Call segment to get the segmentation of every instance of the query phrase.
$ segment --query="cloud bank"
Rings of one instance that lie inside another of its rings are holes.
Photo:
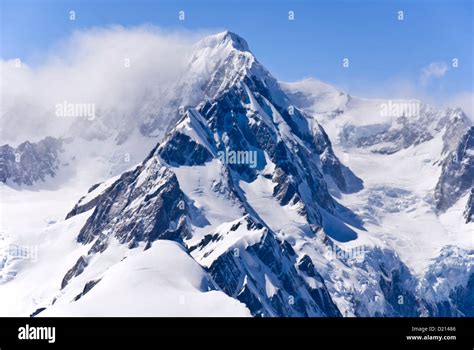
[[[45,52],[42,64],[32,67],[14,60],[0,60],[0,68],[2,73],[0,121],[1,143],[17,144],[26,140],[36,141],[47,136],[71,136],[77,134],[87,137],[105,137],[115,133],[132,130],[148,118],[159,122],[174,117],[174,110],[166,109],[166,104],[173,99],[175,92],[174,86],[188,67],[188,62],[193,50],[193,44],[209,32],[164,31],[155,26],[145,25],[131,28],[116,26],[78,31]],[[433,62],[422,68],[419,79],[421,86],[413,80],[407,81],[399,80],[384,84],[385,98],[418,98],[422,101],[442,107],[462,107],[470,117],[474,118],[472,90],[464,92],[435,101],[424,89],[428,83],[447,74],[449,67],[445,62]],[[58,104],[68,109],[62,115],[68,115],[69,107],[74,111],[83,106],[85,111],[93,111],[94,119],[89,112],[76,118],[57,116]],[[366,92],[365,96],[380,97],[380,88],[374,93]]]
[[[166,32],[156,27],[147,25],[131,28],[118,27],[98,28],[76,32],[66,40],[56,45],[45,54],[44,62],[36,67],[31,67],[24,63],[18,64],[18,60],[0,60],[2,75],[1,97],[3,101],[1,111],[2,142],[18,143],[28,139],[32,140],[39,139],[47,135],[64,136],[71,132],[71,127],[79,124],[74,118],[59,118],[55,113],[57,104],[76,104],[93,105],[99,117],[90,132],[106,133],[112,130],[129,129],[137,122],[137,114],[149,113],[165,101],[172,85],[186,68],[193,43],[207,33],[175,32]]]

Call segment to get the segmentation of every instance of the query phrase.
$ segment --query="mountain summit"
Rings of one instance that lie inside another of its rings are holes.
[[[223,32],[208,36],[199,41],[195,46],[198,47],[216,48],[220,47],[221,48],[231,46],[236,50],[250,52],[250,50],[247,41],[235,33],[230,31],[223,31]]]

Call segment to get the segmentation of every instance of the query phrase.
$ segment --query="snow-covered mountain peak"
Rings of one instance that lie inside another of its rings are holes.
[[[237,34],[227,31],[216,34],[205,37],[196,43],[193,47],[193,52],[191,56],[189,70],[190,73],[204,70],[211,75],[223,65],[231,65],[236,69],[245,67],[250,68],[255,59],[249,48],[247,42]]]
[[[245,40],[231,32],[228,31],[205,37],[194,45],[193,53],[190,58],[188,71],[184,75],[179,84],[178,90],[182,89],[188,92],[196,93],[206,99],[212,99],[226,89],[240,81],[247,76],[257,61],[253,55],[249,50],[248,45]],[[189,105],[194,105],[193,100]]]
[[[19,292],[25,301],[22,313],[46,308],[44,315],[67,314],[62,305],[72,305],[79,310],[100,304],[115,288],[140,298],[120,298],[112,302],[128,306],[115,313],[129,313],[135,302],[148,301],[156,285],[163,285],[156,295],[170,305],[169,314],[180,314],[180,302],[168,296],[192,293],[191,301],[218,295],[234,314],[248,313],[238,300],[255,316],[369,316],[472,315],[472,258],[471,247],[472,227],[464,223],[472,221],[473,128],[467,133],[464,115],[461,110],[438,111],[415,100],[372,100],[353,97],[314,78],[295,83],[279,83],[251,53],[245,40],[228,31],[204,38],[188,51],[189,65],[159,103],[150,105],[149,115],[138,114],[141,133],[135,132],[141,147],[135,152],[131,138],[116,146],[102,139],[93,144],[100,156],[111,145],[127,168],[103,183],[90,187],[64,220],[27,235],[46,243],[40,246],[42,256],[62,257],[46,290],[30,288],[36,280],[48,274],[46,264],[37,264],[28,271],[6,259],[0,272],[11,274],[7,289],[0,289],[0,308],[18,315],[8,296]],[[425,291],[437,278],[444,279],[442,298],[435,298]],[[81,166],[90,174],[94,164],[87,155],[81,157]],[[139,312],[168,314],[161,303]],[[152,281],[132,291],[122,281]],[[448,271],[466,270],[463,278],[453,282]],[[162,132],[152,148],[144,135],[156,136]],[[188,268],[176,271],[154,268],[175,265]],[[26,198],[22,192],[7,189],[10,197]],[[447,259],[435,259],[448,244],[460,249],[445,248]],[[435,203],[446,203],[446,210],[435,212]],[[38,228],[24,214],[19,221]],[[165,280],[178,287],[168,292]],[[44,259],[49,265],[58,265],[54,258]],[[29,271],[31,284],[22,284]],[[146,147],[148,157],[137,158]],[[16,222],[6,233],[18,231]],[[15,159],[13,150],[3,159]],[[414,107],[415,116],[406,115]]]
[[[195,46],[201,48],[208,47],[206,48],[211,48],[226,47],[230,46],[235,49],[241,51],[245,51],[250,52],[249,46],[245,39],[244,39],[235,33],[227,30],[213,35],[210,35],[200,40]]]

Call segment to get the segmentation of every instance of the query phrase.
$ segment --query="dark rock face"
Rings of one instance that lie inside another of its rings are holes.
[[[145,162],[134,170],[123,174],[112,186],[103,193],[93,212],[80,232],[78,237],[78,241],[85,244],[89,243],[98,238],[92,249],[99,248],[109,235],[114,235],[121,243],[128,243],[132,248],[138,241],[151,242],[157,239],[170,239],[180,241],[187,233],[185,216],[186,202],[184,195],[181,191],[176,177],[169,169],[162,165],[154,158],[148,158]]]
[[[87,257],[83,256],[81,256],[77,261],[73,267],[67,272],[62,281],[61,285],[61,289],[63,289],[69,282],[72,278],[77,276],[81,274],[87,266],[88,265],[88,261]]]
[[[464,250],[454,246],[446,246],[441,251],[439,255],[432,264],[428,267],[422,284],[425,288],[422,293],[421,297],[425,300],[425,306],[431,316],[441,317],[445,316],[450,317],[460,317],[465,316],[472,317],[474,314],[474,250]]]
[[[473,188],[474,180],[474,127],[471,127],[462,138],[456,149],[448,154],[442,165],[442,171],[436,187],[434,196],[436,203],[436,209],[441,212],[449,208],[467,192]]]
[[[451,291],[447,299],[433,303],[427,303],[425,307],[428,311],[430,316],[435,317],[472,317],[474,314],[474,300],[473,296],[474,288],[474,273],[470,278],[467,286],[458,286]]]
[[[62,149],[62,140],[48,137],[36,143],[32,143],[27,141],[14,148],[8,145],[0,146],[0,181],[5,183],[10,181],[18,185],[31,185],[40,180],[45,181],[47,177],[54,177],[59,167],[59,155]]]
[[[464,211],[464,218],[466,219],[466,223],[474,222],[474,188],[472,188],[470,193],[469,198]]]
[[[85,203],[85,197],[84,196],[80,199],[78,203],[76,203],[74,207],[66,216],[66,220],[76,215],[80,214],[89,210],[95,207],[99,203],[106,197],[106,193],[101,193],[93,198],[89,201]],[[89,189],[88,193],[90,193],[96,189],[101,184],[95,184]]]
[[[34,317],[41,313],[43,311],[47,309],[44,307],[42,307],[37,309],[32,313],[31,312],[30,317]]]
[[[217,151],[225,152],[245,150],[257,152],[257,166],[253,169],[248,166],[239,164],[231,164],[227,166],[241,177],[250,181],[254,179],[257,171],[265,166],[264,151],[276,165],[273,180],[277,184],[273,195],[280,200],[282,205],[300,202],[304,208],[305,202],[299,192],[301,184],[307,184],[311,197],[312,202],[316,202],[330,212],[334,211],[334,202],[328,191],[327,186],[315,159],[307,145],[299,144],[291,140],[283,141],[285,137],[277,124],[275,112],[284,109],[270,102],[272,97],[269,91],[261,86],[262,90],[252,91],[253,96],[249,96],[244,86],[252,86],[256,89],[262,85],[257,78],[248,77],[244,79],[245,85],[233,86],[215,101],[206,102],[198,111],[207,122],[213,136],[214,146]],[[260,101],[262,109],[267,110],[271,119],[254,111],[245,109],[242,105],[251,98]],[[308,215],[312,216],[310,221],[320,225],[318,213],[308,209]],[[308,143],[314,148],[310,131],[306,130]]]
[[[417,317],[420,313],[420,305],[414,294],[404,287],[401,275],[405,273],[406,275],[406,271],[394,270],[390,271],[390,272],[382,270],[383,274],[380,278],[379,284],[384,294],[386,300],[391,306],[397,316],[404,317]]]
[[[467,285],[464,287],[460,286],[451,291],[450,296],[450,300],[455,306],[455,307],[461,314],[463,316],[474,317],[474,274],[471,274],[468,281]]]
[[[314,144],[314,149],[318,155],[319,153],[322,166],[323,173],[330,176],[340,190],[345,193],[351,193],[360,191],[363,187],[363,181],[354,174],[349,168],[342,164],[333,151],[331,142],[327,134],[321,125],[317,124],[317,128],[314,132],[314,136],[313,140]]]
[[[358,316],[365,316],[370,315],[378,317],[417,317],[421,315],[421,310],[424,302],[417,296],[416,291],[417,280],[406,266],[393,251],[376,247],[372,249],[364,250],[364,260],[352,263],[353,268],[360,268],[364,271],[367,271],[372,277],[373,289],[368,295],[362,290],[356,290],[352,296],[355,307],[355,314]],[[367,309],[371,302],[381,303],[385,306],[374,314]],[[378,290],[382,294],[376,295],[372,294],[374,290]]]
[[[95,199],[82,205],[80,203],[67,215],[70,217],[95,207],[93,212],[79,233],[77,241],[83,244],[94,243],[88,252],[86,256],[81,257],[76,263],[66,274],[62,283],[62,289],[74,277],[82,273],[87,266],[88,258],[107,249],[109,237],[113,236],[120,242],[133,248],[140,242],[146,242],[148,248],[153,241],[160,239],[167,239],[182,242],[182,239],[188,235],[187,220],[186,215],[188,207],[185,196],[181,191],[176,176],[168,168],[164,166],[154,157],[150,155],[142,164],[135,169],[125,173],[114,183]]]
[[[74,297],[74,301],[76,301],[83,297],[86,294],[96,285],[100,282],[100,278],[99,280],[92,280],[86,283],[81,293]]]
[[[177,166],[182,165],[186,165],[190,166],[197,165],[202,165],[206,162],[211,160],[212,156],[206,148],[190,139],[190,137],[178,132],[173,134],[160,151],[161,156],[168,164]]]
[[[443,148],[442,153],[445,154],[452,151],[456,149],[459,143],[472,123],[471,123],[466,115],[461,109],[458,108],[453,110],[448,110],[447,116],[440,119],[437,126],[437,130],[442,130],[440,129],[445,128],[442,139],[443,139]]]
[[[276,166],[273,179],[276,185],[274,195],[282,205],[300,203],[300,213],[307,213],[310,223],[321,225],[320,215],[315,208],[307,209],[315,202],[330,213],[335,212],[335,203],[328,190],[322,171],[333,177],[343,191],[361,187],[362,182],[343,166],[335,156],[328,138],[323,129],[319,125],[316,136],[302,120],[306,120],[298,110],[294,110],[293,116],[288,113],[288,106],[284,108],[276,104],[274,95],[265,87],[277,84],[267,73],[264,77],[248,74],[242,81],[227,88],[213,100],[206,101],[197,110],[189,109],[182,120],[178,122],[176,128],[172,129],[158,149],[159,156],[171,166],[190,165],[201,165],[220,154],[246,152],[255,152],[256,163],[253,167],[248,164],[236,163],[224,164],[227,168],[237,176],[248,181],[253,181],[266,164],[265,153]],[[183,133],[183,126],[190,127],[198,139],[192,139]],[[285,134],[282,126],[285,122],[299,138]],[[264,112],[253,110],[246,105],[252,100],[258,104]],[[310,195],[304,198],[301,193],[302,185]],[[279,95],[277,100],[285,102],[284,98]]]
[[[223,240],[241,226],[250,231],[257,231],[260,236],[257,242],[244,248],[238,245],[220,255],[207,269],[218,286],[227,294],[236,298],[246,304],[254,316],[341,316],[332,300],[321,277],[316,271],[308,256],[305,261],[298,264],[296,254],[289,243],[279,240],[273,232],[248,216],[242,219],[227,232],[219,232],[204,238],[195,248],[191,248],[194,256],[202,254],[209,254],[221,244]],[[313,280],[318,287],[312,287],[308,280]]]

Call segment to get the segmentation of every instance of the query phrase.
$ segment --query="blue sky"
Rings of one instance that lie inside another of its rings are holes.
[[[434,99],[443,98],[473,90],[473,0],[350,1],[270,0],[239,1],[235,0],[148,0],[131,1],[91,0],[77,1],[55,0],[0,0],[2,5],[1,59],[18,58],[32,65],[41,61],[42,53],[59,40],[67,38],[74,30],[117,24],[128,26],[150,23],[166,29],[202,29],[219,31],[226,29],[236,32],[246,39],[255,55],[278,79],[290,81],[312,76],[334,84],[353,93],[361,95],[393,94],[400,90],[406,90],[420,96],[429,96]],[[344,57],[350,58],[350,67],[345,69],[341,66]],[[186,21],[177,20],[180,9],[186,12]],[[453,70],[451,65],[453,57],[459,59],[459,67]],[[69,21],[68,14],[73,9],[77,17],[75,21]],[[404,10],[404,21],[398,21],[396,13]],[[289,22],[287,13],[294,10],[295,20]],[[434,62],[434,74],[425,67]],[[423,68],[426,73],[427,79],[421,78]]]

